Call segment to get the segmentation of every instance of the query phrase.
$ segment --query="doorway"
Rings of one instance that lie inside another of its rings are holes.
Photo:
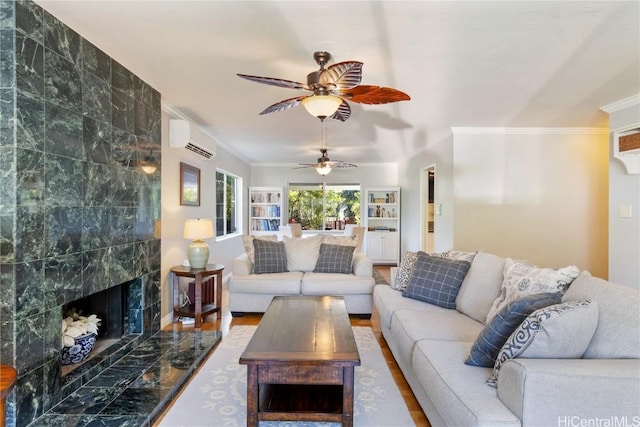
[[[434,253],[435,229],[435,214],[434,210],[436,171],[435,164],[421,170],[420,184],[421,188],[420,204],[421,208],[421,250],[427,253]]]

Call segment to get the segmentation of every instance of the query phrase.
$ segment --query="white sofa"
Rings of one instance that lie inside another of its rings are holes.
[[[516,358],[508,360],[502,365],[496,388],[486,385],[493,368],[464,365],[472,345],[485,326],[484,321],[493,301],[498,297],[503,279],[504,258],[480,252],[473,259],[456,298],[456,309],[447,309],[403,296],[401,292],[386,285],[375,285],[374,304],[379,314],[381,331],[413,392],[433,426],[525,426],[640,425],[640,291],[593,277],[587,272],[582,272],[563,295],[562,302],[588,298],[597,302],[598,314],[597,326],[582,359],[534,359]],[[397,269],[392,269],[392,282]]]
[[[269,304],[274,296],[299,295],[322,295],[343,296],[349,314],[357,314],[364,318],[370,318],[373,307],[372,296],[375,283],[373,276],[373,263],[364,253],[354,253],[351,274],[335,273],[317,273],[312,271],[316,261],[310,262],[311,268],[302,268],[303,272],[290,264],[290,271],[278,273],[253,274],[253,263],[245,252],[232,261],[232,274],[228,281],[229,301],[229,307],[233,316],[240,316],[244,313],[255,312],[260,313],[265,312]],[[311,237],[296,241],[310,241]]]

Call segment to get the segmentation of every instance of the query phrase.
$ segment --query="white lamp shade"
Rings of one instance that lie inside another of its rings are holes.
[[[323,119],[334,114],[341,104],[342,103],[342,99],[338,97],[329,95],[314,95],[305,98],[302,100],[302,104],[311,115]]]
[[[211,219],[189,219],[184,222],[183,237],[184,239],[197,240],[209,239],[214,237],[214,233],[212,221]]]

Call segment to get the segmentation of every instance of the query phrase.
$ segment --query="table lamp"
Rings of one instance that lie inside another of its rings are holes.
[[[184,224],[183,238],[192,240],[191,244],[188,246],[187,255],[191,268],[204,268],[208,262],[209,254],[209,248],[207,244],[203,239],[213,238],[214,234],[212,220],[208,219],[201,219],[187,219]]]

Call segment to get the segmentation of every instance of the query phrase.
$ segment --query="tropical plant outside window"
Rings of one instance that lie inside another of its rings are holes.
[[[220,170],[216,171],[216,236],[219,237],[238,232],[237,228],[239,211],[237,204],[237,196],[240,185],[240,178]]]
[[[321,184],[290,184],[288,188],[288,213],[289,223],[300,223],[303,230],[343,230],[346,224],[360,224],[360,186],[356,184]]]

